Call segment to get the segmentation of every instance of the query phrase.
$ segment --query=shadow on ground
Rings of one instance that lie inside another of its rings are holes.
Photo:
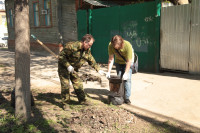
[[[135,116],[146,121],[150,123],[154,126],[156,127],[165,129],[167,132],[172,133],[196,133],[192,131],[190,131],[187,129],[183,129],[183,127],[181,127],[174,125],[170,121],[162,122],[152,118],[142,115],[135,113],[132,112]]]
[[[19,125],[14,117],[15,113],[15,109],[12,107],[11,106],[11,101],[6,99],[8,99],[8,95],[10,98],[11,94],[11,91],[6,93],[1,91],[0,94],[0,107],[1,113],[0,117],[2,118],[0,124],[0,132],[4,133],[9,132],[23,132],[31,129],[24,129],[25,127],[29,127],[26,125],[33,125],[41,132],[49,132],[54,133],[59,132],[53,128],[53,127],[48,124],[49,123],[43,116],[43,115],[40,110],[36,106],[32,107],[32,115],[29,122],[22,124]],[[31,130],[34,131],[34,129]],[[4,110],[6,111],[3,111]]]
[[[99,100],[104,103],[107,104],[108,104],[108,97],[109,91],[105,89],[98,89],[86,88],[84,89],[88,97],[93,98],[91,99]]]
[[[151,124],[157,127],[163,128],[170,132],[171,133],[200,133],[200,129],[187,123],[183,121],[178,120],[170,117],[165,116],[161,114],[155,113],[145,109],[132,105],[124,105],[121,107],[127,110],[132,113],[139,118],[140,118],[148,122],[153,123]]]

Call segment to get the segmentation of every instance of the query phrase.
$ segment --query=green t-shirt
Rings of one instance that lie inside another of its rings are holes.
[[[131,44],[128,41],[124,40],[124,47],[122,49],[118,50],[123,57],[127,60],[132,60],[132,62],[134,62],[134,58],[133,54],[134,56],[134,51]],[[114,53],[115,57],[115,63],[122,64],[126,64],[126,63],[122,57],[118,54],[111,43],[110,41],[108,48],[108,53],[109,55],[113,55]]]

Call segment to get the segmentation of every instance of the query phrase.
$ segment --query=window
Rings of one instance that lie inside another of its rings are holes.
[[[0,16],[2,17],[2,22],[3,24],[6,23],[6,16],[4,15]]]
[[[6,17],[5,15],[2,15],[2,25],[7,26]]]
[[[34,2],[36,3],[33,3],[33,7],[34,19],[34,26],[37,27],[40,25],[39,18],[39,6],[38,2]]]
[[[8,22],[10,27],[13,27],[13,13],[12,9],[9,9],[9,17]]]
[[[44,10],[48,11],[47,12],[45,15],[45,26],[51,26],[51,1],[49,0],[44,0]]]

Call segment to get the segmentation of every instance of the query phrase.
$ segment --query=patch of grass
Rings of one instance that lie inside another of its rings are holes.
[[[120,123],[119,125],[116,121],[116,124],[115,122],[113,126],[115,127],[116,131],[120,133],[121,131],[119,127]]]
[[[8,50],[8,47],[0,47],[1,50]]]
[[[0,117],[0,133],[42,133],[43,131],[47,132],[51,132],[52,133],[57,132],[50,126],[55,124],[57,123],[50,119],[37,118],[31,122],[23,123],[22,124],[18,118],[15,118],[14,113],[14,109],[10,107],[9,106],[8,102],[7,104],[1,104],[0,107],[1,110],[0,111],[1,112]],[[1,108],[5,108],[5,112],[4,109]]]
[[[119,109],[121,107],[111,104],[109,104],[108,107],[110,107],[114,109]]]
[[[74,111],[81,111],[79,110],[83,109],[84,105],[80,105],[70,104],[70,109],[72,109]]]
[[[18,122],[18,121],[13,114],[7,113],[8,114],[4,114],[4,115],[0,120],[0,132],[4,133],[5,131],[5,133],[8,132],[12,132],[19,133],[24,132],[24,127],[23,123],[21,126]]]
[[[28,130],[27,128],[28,132],[34,132],[38,129],[37,128],[35,125],[31,124],[29,125],[28,126]]]
[[[5,67],[5,65],[1,64],[0,63],[0,67]]]
[[[50,132],[52,133],[57,132],[49,125],[52,125],[56,123],[57,122],[55,122],[52,120],[45,119],[39,118],[41,119],[36,119],[38,120],[32,123],[34,124],[30,124],[26,125],[26,131],[30,132],[34,132],[35,133],[35,132],[39,133],[43,131]]]

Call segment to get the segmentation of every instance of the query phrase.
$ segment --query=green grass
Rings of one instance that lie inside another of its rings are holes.
[[[8,47],[0,47],[0,49],[7,50],[8,50]]]
[[[1,64],[0,63],[0,67],[5,67],[5,65]]]
[[[36,118],[37,119],[31,122],[23,123],[22,124],[18,118],[15,118],[14,113],[14,109],[8,106],[10,105],[7,104],[1,104],[0,107],[0,133],[42,133],[43,131],[52,133],[55,132],[54,130],[50,125],[57,123],[50,119]]]
[[[56,132],[51,128],[49,128],[49,125],[56,123],[55,122],[51,120],[43,120],[45,119],[38,120],[32,124],[32,123],[19,124],[19,120],[14,117],[14,115],[10,114],[6,114],[8,115],[4,115],[4,117],[0,119],[0,132],[3,133],[9,133],[7,132],[16,133],[36,133],[34,132],[40,133],[41,131],[45,131],[45,130],[50,132]],[[41,130],[42,128],[43,130]]]

